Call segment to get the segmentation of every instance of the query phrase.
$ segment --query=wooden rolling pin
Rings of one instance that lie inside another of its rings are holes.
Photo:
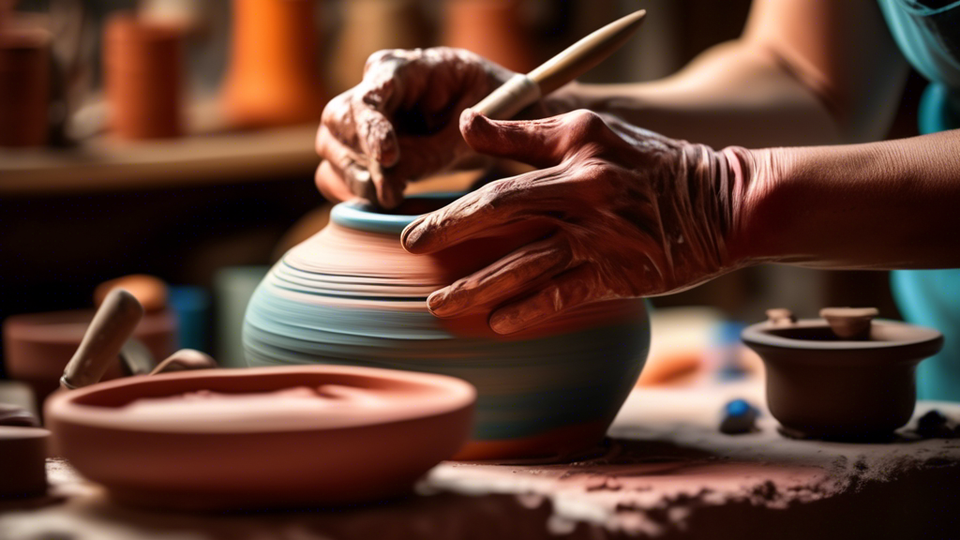
[[[491,93],[472,108],[486,116],[495,119],[509,119],[527,107],[593,68],[624,44],[640,26],[646,14],[646,10],[638,10],[615,21],[591,33],[527,74],[517,74]],[[374,205],[378,204],[375,186],[369,178],[357,180],[362,186],[364,197]]]

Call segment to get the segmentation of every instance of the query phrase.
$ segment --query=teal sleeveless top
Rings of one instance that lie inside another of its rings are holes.
[[[918,114],[920,132],[925,134],[960,128],[960,0],[879,0],[880,6],[893,35],[904,55],[917,71],[930,81],[922,97]],[[940,354],[919,364],[917,375],[918,395],[921,399],[960,401],[960,270],[897,271],[892,273],[891,282],[895,299],[905,319],[913,323],[938,329],[945,335],[945,344]]]

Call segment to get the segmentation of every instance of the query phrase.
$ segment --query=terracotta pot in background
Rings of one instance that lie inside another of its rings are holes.
[[[522,2],[518,0],[448,0],[445,4],[442,43],[447,46],[469,49],[509,69],[524,73],[528,72],[537,66],[537,60],[530,37],[530,29],[525,27],[521,6]]]
[[[50,34],[41,28],[12,28],[6,23],[4,28],[0,30],[0,146],[43,146],[48,140],[48,112],[50,89]]]
[[[318,39],[315,24],[315,2],[311,0],[234,0],[230,59],[222,94],[223,111],[229,123],[242,127],[256,127],[299,123],[319,120],[325,101],[318,66]]]
[[[39,403],[59,387],[59,380],[67,364],[76,351],[94,315],[92,309],[19,315],[8,317],[3,324],[3,339],[5,350],[5,367],[10,378],[30,384]],[[135,330],[132,337],[143,343],[158,362],[173,353],[177,343],[177,319],[171,311],[162,310],[146,313]],[[104,376],[105,380],[121,377],[123,373],[118,360],[108,370]]]
[[[139,19],[133,14],[121,13],[111,17],[105,27],[103,58],[105,87],[110,109],[112,130],[120,137],[130,139],[143,139],[173,137],[183,134],[183,33],[178,27]]]
[[[353,87],[361,81],[366,60],[372,53],[384,49],[410,49],[429,46],[432,41],[420,2],[416,0],[353,0],[341,3],[343,23],[337,41],[336,56],[333,64],[335,84],[334,90],[338,93]]]

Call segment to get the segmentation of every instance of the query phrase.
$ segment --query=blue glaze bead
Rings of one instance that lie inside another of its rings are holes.
[[[756,430],[756,421],[759,415],[759,410],[745,400],[741,399],[736,399],[727,403],[724,407],[724,416],[719,427],[720,431],[726,434],[742,434],[752,432]]]

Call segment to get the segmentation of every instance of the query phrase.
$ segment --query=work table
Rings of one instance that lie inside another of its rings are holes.
[[[877,444],[846,444],[787,439],[777,432],[776,422],[764,411],[754,434],[724,435],[717,430],[721,408],[730,398],[741,397],[762,404],[762,388],[756,383],[738,383],[709,388],[668,389],[642,388],[634,391],[612,427],[609,440],[578,462],[562,464],[516,464],[444,463],[433,469],[410,496],[395,501],[339,509],[197,515],[143,511],[119,507],[108,501],[100,487],[83,480],[61,459],[47,462],[51,496],[60,500],[38,508],[9,511],[0,516],[0,538],[148,539],[375,538],[591,538],[624,537],[678,538],[775,537],[780,538],[839,537],[936,538],[950,535],[960,524],[955,502],[960,494],[960,439],[923,439],[911,430],[918,416],[935,407],[951,418],[960,418],[960,404],[919,402],[914,419],[892,442]]]

